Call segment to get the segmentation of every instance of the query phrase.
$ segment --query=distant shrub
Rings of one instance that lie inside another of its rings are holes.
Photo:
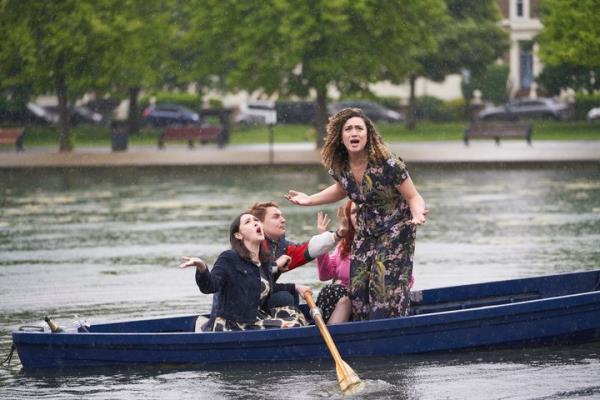
[[[211,98],[208,100],[208,104],[209,108],[216,109],[221,109],[224,107],[223,104],[222,100],[217,98]]]
[[[415,107],[415,111],[417,119],[435,122],[452,122],[464,120],[464,100],[460,99],[453,100],[446,102],[438,98],[431,96],[421,96],[416,99]]]
[[[447,122],[454,122],[463,121],[469,118],[465,115],[465,111],[466,113],[465,106],[465,100],[462,98],[457,98],[457,99],[446,101],[445,104],[448,114],[450,118]]]
[[[468,83],[463,81],[462,85],[463,97],[471,99],[475,90],[479,90],[481,92],[482,100],[492,101],[495,104],[500,104],[506,102],[508,98],[507,81],[508,83],[509,67],[506,65],[501,65],[493,64],[488,67],[484,73],[479,76],[473,76]]]
[[[586,119],[588,111],[592,108],[596,107],[600,107],[600,93],[598,94],[577,94],[575,97],[575,102],[573,106],[574,114],[574,119],[578,120],[582,120]]]
[[[158,104],[163,103],[167,103],[176,104],[190,108],[192,110],[197,111],[201,108],[202,100],[201,96],[195,94],[172,92],[157,92],[157,93],[145,95],[140,100],[140,108],[143,109],[147,107],[150,103],[150,98],[155,97]]]
[[[394,97],[391,96],[387,97],[378,97],[375,99],[378,103],[387,108],[395,111],[399,111],[401,108],[401,100],[403,100],[399,97]]]

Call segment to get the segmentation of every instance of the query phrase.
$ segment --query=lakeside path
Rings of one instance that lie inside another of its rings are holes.
[[[292,143],[288,144],[274,144],[272,153],[268,144],[230,145],[220,149],[213,145],[198,146],[191,150],[184,145],[168,145],[165,150],[159,150],[154,146],[132,146],[125,152],[112,152],[110,148],[96,147],[80,147],[69,153],[59,153],[57,148],[43,147],[26,148],[26,152],[18,153],[6,146],[0,151],[0,168],[24,168],[51,167],[68,168],[91,167],[130,166],[138,167],[151,166],[219,165],[315,165],[320,163],[320,156],[313,143]],[[533,163],[556,162],[600,162],[600,140],[584,141],[536,141],[530,146],[524,141],[504,141],[498,146],[492,141],[472,141],[468,147],[459,141],[407,142],[389,142],[390,149],[409,163]]]

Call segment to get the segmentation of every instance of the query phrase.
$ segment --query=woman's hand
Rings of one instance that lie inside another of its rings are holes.
[[[284,196],[287,200],[294,204],[298,205],[302,205],[306,206],[311,205],[310,196],[304,193],[295,191],[293,190],[289,190],[288,194]]]
[[[308,292],[312,292],[312,288],[311,287],[298,284],[295,284],[295,289],[298,294],[301,298],[304,298],[304,293],[308,291]]]
[[[282,272],[286,272],[289,270],[289,266],[291,262],[291,257],[287,255],[281,255],[275,262],[279,271]]]
[[[422,210],[418,211],[413,214],[413,218],[411,219],[410,223],[417,225],[421,225],[426,223],[426,217],[429,211],[426,207]]]
[[[185,268],[192,267],[196,267],[198,271],[203,272],[207,270],[207,265],[204,261],[199,258],[191,257],[188,256],[184,256],[180,258],[184,261],[177,267],[182,269]]]
[[[345,207],[341,206],[340,206],[337,211],[337,215],[339,226],[335,233],[336,233],[336,236],[340,239],[344,237],[348,233],[349,227],[349,221],[347,216],[345,212]]]
[[[317,227],[319,234],[320,234],[327,231],[329,229],[327,229],[331,221],[328,216],[328,215],[320,211],[317,214]]]

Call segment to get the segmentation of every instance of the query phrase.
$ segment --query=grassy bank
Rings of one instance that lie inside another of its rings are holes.
[[[386,141],[425,141],[462,140],[462,132],[465,127],[465,123],[442,123],[420,122],[415,130],[410,131],[405,128],[403,124],[378,124],[378,128]],[[600,123],[539,121],[534,123],[534,129],[533,140],[600,140]],[[75,146],[97,146],[110,147],[111,137],[109,128],[93,126],[79,126],[72,129],[73,142]],[[278,125],[273,128],[274,143],[309,142],[315,142],[315,131],[308,125]],[[58,131],[56,127],[27,127],[25,141],[25,146],[58,146]],[[259,126],[245,129],[235,128],[230,137],[230,143],[235,144],[268,143],[269,137],[269,131],[267,127]],[[161,129],[145,129],[138,133],[129,137],[129,146],[144,145],[156,145]]]
[[[386,141],[432,141],[461,140],[466,124],[462,123],[442,123],[420,122],[414,130],[407,130],[403,124],[377,124],[378,129]],[[534,123],[534,129],[533,140],[600,140],[600,123],[539,121]],[[279,143],[296,142],[313,142],[315,138],[315,131],[307,125],[282,125],[273,127],[274,140]],[[231,143],[258,143],[267,142],[269,133],[267,127],[258,127],[249,129],[235,131],[232,135]]]

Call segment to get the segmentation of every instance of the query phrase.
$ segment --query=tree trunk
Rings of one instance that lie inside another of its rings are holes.
[[[140,128],[139,107],[138,100],[140,89],[139,87],[129,87],[129,100],[128,123],[128,134],[134,134],[139,132]]]
[[[416,127],[416,104],[415,89],[417,76],[413,74],[409,77],[410,89],[409,105],[406,117],[406,128],[409,130],[414,130]]]
[[[470,99],[465,99],[465,101],[463,109],[463,120],[467,121],[468,122],[472,122],[474,119],[473,107]]]
[[[315,126],[317,134],[316,141],[317,148],[319,149],[323,147],[326,135],[326,127],[328,119],[327,102],[327,90],[325,86],[317,88],[316,92],[317,96],[316,107],[316,115]]]
[[[58,65],[56,70],[55,87],[58,99],[59,125],[59,152],[69,152],[73,150],[73,146],[70,135],[70,122],[68,106],[68,102],[67,87],[63,70],[62,65]]]

